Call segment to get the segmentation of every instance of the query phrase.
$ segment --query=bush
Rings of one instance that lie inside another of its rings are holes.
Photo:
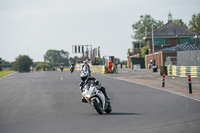
[[[47,71],[54,71],[55,70],[52,65],[51,63],[43,62],[40,62],[36,63],[36,71],[46,71],[47,68]]]
[[[31,61],[34,61],[30,58],[28,57],[30,56],[24,55],[19,55],[16,59],[15,63],[14,61],[13,64],[14,70],[16,70],[20,72],[29,72],[30,70],[30,66],[34,63]]]
[[[160,66],[160,75],[163,75],[163,72],[165,72],[165,75],[168,75],[167,70],[167,66]]]
[[[148,49],[150,48],[148,46],[144,46],[141,50],[141,57],[144,58],[145,58],[145,55],[149,53]]]

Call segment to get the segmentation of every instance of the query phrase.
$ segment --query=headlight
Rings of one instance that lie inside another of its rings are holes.
[[[90,95],[86,95],[87,98],[90,98],[92,96]]]

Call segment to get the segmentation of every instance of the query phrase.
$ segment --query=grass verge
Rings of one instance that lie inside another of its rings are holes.
[[[10,74],[16,72],[14,71],[0,71],[0,78],[2,78]]]

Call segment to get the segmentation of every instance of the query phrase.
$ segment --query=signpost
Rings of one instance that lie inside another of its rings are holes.
[[[72,48],[72,52],[75,53],[82,53],[82,54],[86,53],[90,50],[92,50],[92,45],[73,45]]]

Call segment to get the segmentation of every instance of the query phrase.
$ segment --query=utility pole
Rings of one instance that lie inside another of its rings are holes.
[[[145,38],[147,35],[147,27],[145,27]]]
[[[2,58],[0,58],[0,71],[2,71],[2,65],[1,67],[2,62]]]
[[[153,28],[153,22],[152,24],[152,53],[154,53],[154,41]]]

